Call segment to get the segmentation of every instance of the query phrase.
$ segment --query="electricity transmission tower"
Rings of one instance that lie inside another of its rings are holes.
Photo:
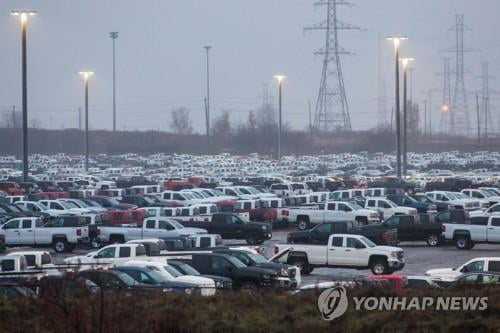
[[[451,118],[449,131],[452,134],[471,135],[471,127],[469,123],[469,113],[466,88],[465,87],[464,75],[465,71],[464,62],[464,53],[472,51],[472,50],[464,46],[464,31],[470,30],[464,23],[464,15],[456,15],[456,24],[449,29],[455,32],[456,38],[456,45],[444,51],[456,54],[455,55],[455,68],[454,72],[456,81],[453,94],[453,98],[451,106]]]
[[[484,130],[483,132],[485,137],[487,137],[489,132],[493,132],[494,128],[493,127],[493,123],[491,111],[490,106],[490,89],[489,82],[493,77],[489,75],[489,62],[482,62],[482,76],[478,78],[482,79],[482,87],[481,98],[482,102],[481,107],[481,113],[483,118],[484,126]]]
[[[314,124],[317,130],[323,132],[328,132],[333,130],[342,131],[349,131],[352,129],[348,102],[346,96],[345,88],[340,59],[340,55],[350,54],[339,45],[338,34],[339,30],[346,30],[359,29],[358,27],[348,24],[337,19],[337,7],[340,5],[351,5],[343,0],[319,0],[315,5],[325,6],[327,11],[327,19],[320,23],[305,28],[305,30],[326,30],[326,39],[325,46],[316,52],[315,55],[323,56],[323,67],[321,76],[319,92],[316,105]]]
[[[442,97],[441,113],[440,128],[440,132],[443,133],[449,134],[450,128],[453,121],[453,114],[451,111],[451,73],[450,58],[444,58],[444,63],[442,75],[443,76]]]

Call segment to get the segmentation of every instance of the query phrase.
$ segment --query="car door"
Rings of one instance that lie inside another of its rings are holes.
[[[394,217],[398,218],[399,222],[398,231],[398,238],[402,241],[410,241],[415,240],[420,237],[416,234],[415,229],[413,218],[412,216],[398,215],[400,216],[394,216]]]
[[[335,203],[327,203],[326,208],[324,219],[324,221],[328,221],[330,219],[327,219],[333,217],[337,218],[340,217],[341,213],[337,210],[338,205]]]
[[[500,243],[500,217],[492,217],[491,219],[491,223],[488,227],[487,232],[487,240],[490,242],[495,242]]]
[[[344,246],[344,236],[332,236],[330,242],[327,247],[327,264],[330,266],[340,266],[344,265],[347,261]]]
[[[35,220],[29,219],[22,219],[20,223],[19,236],[19,240],[20,244],[33,244],[34,242],[34,236]]]
[[[155,238],[158,236],[156,236],[158,232],[156,228],[156,221],[153,219],[149,219],[145,221],[145,222],[143,230],[143,238]]]
[[[344,250],[346,260],[345,264],[360,267],[368,267],[368,260],[369,256],[368,249],[365,244],[364,244],[356,238],[352,237],[346,237],[346,240]]]
[[[5,240],[6,244],[21,244],[20,241],[20,227],[21,219],[14,219],[9,221],[2,226],[2,229],[4,229],[5,235]]]
[[[212,275],[223,276],[231,278],[235,278],[235,268],[226,258],[218,256],[212,256],[214,257],[210,257],[209,264],[209,268],[211,276]]]

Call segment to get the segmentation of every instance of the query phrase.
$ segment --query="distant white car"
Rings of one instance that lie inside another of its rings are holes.
[[[475,258],[470,260],[464,264],[456,268],[448,268],[432,269],[427,271],[425,275],[429,276],[435,279],[446,281],[452,281],[461,275],[465,273],[477,271],[487,271],[500,272],[500,257],[481,257],[479,258]]]

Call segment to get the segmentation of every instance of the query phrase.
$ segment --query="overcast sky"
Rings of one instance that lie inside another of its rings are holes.
[[[325,7],[314,7],[312,1],[304,0],[56,0],[1,0],[0,5],[0,39],[2,43],[0,78],[0,111],[21,103],[20,28],[18,20],[8,14],[13,9],[38,10],[38,15],[30,20],[28,36],[29,56],[29,103],[30,117],[39,119],[45,128],[78,127],[78,107],[83,105],[83,83],[77,72],[83,69],[95,70],[90,89],[90,122],[92,128],[112,128],[112,45],[108,33],[119,30],[120,36],[117,42],[117,85],[118,127],[130,129],[168,129],[171,108],[183,106],[189,107],[196,130],[201,130],[205,89],[205,64],[204,45],[211,45],[212,93],[212,112],[215,117],[223,110],[230,110],[234,122],[245,119],[248,111],[257,109],[261,103],[265,85],[276,96],[276,86],[272,76],[280,72],[287,75],[284,91],[284,120],[296,128],[305,128],[308,120],[308,100],[315,107],[321,72],[321,60],[312,54],[324,44],[324,32],[304,32],[303,27],[325,20]],[[354,129],[372,128],[378,121],[377,100],[378,37],[392,34],[405,34],[411,39],[403,45],[402,55],[415,56],[414,99],[423,103],[424,92],[436,88],[434,105],[439,102],[442,78],[436,75],[441,71],[442,59],[446,54],[438,51],[454,45],[454,34],[446,29],[455,24],[455,14],[465,14],[465,22],[471,29],[466,35],[466,45],[478,51],[466,54],[466,65],[470,72],[466,77],[467,90],[480,89],[480,61],[490,61],[490,75],[499,77],[500,40],[498,36],[500,0],[355,0],[352,7],[340,6],[339,19],[361,27],[362,31],[340,31],[340,43],[355,55],[341,58]],[[389,109],[392,105],[393,74],[391,45],[384,40],[382,51],[382,72],[387,82]],[[493,79],[490,86],[494,91],[498,83]]]

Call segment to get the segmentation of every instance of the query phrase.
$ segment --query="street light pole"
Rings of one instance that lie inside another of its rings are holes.
[[[112,40],[113,60],[113,130],[115,133],[116,129],[116,76],[115,55],[115,40],[118,38],[119,34],[118,32],[110,32],[110,37]]]
[[[36,12],[32,11],[12,11],[11,15],[19,17],[21,21],[22,37],[22,108],[23,130],[23,181],[26,182],[28,181],[29,170],[28,147],[28,117],[27,94],[27,33],[28,17],[36,15]]]
[[[279,96],[279,106],[278,127],[279,125],[278,134],[278,148],[277,157],[279,163],[281,160],[281,151],[282,131],[282,83],[283,81],[286,77],[282,75],[276,75],[275,78],[276,78],[278,82]]]
[[[89,80],[90,76],[94,74],[93,72],[87,71],[83,71],[85,72],[80,72],[80,75],[82,75],[84,79],[85,91],[85,168],[86,172],[88,172],[89,166],[89,128],[88,107],[88,96]]]
[[[393,41],[395,52],[395,99],[396,109],[395,111],[396,115],[395,119],[396,125],[396,150],[397,158],[396,156],[397,164],[397,177],[401,179],[401,130],[400,109],[400,105],[399,68],[399,62],[400,42],[407,39],[407,37],[388,37],[385,39]]]
[[[408,68],[409,62],[415,60],[412,58],[400,58],[403,65],[403,81],[404,79],[403,88],[403,98],[404,102],[403,111],[403,172],[403,176],[407,176],[407,143],[408,139],[407,130],[407,119],[408,107],[407,88]]]
[[[210,149],[210,71],[209,52],[212,46],[205,46],[204,48],[206,52],[206,77],[207,83],[206,81],[207,89],[207,94],[205,106],[206,108],[205,112],[206,114],[206,130],[207,142]]]

